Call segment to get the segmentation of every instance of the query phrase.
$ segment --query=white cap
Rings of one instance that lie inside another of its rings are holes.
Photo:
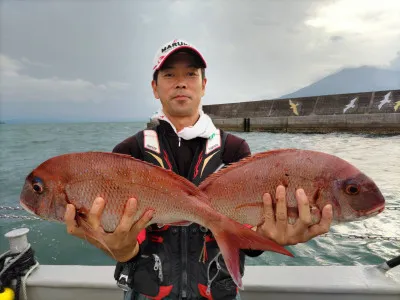
[[[199,57],[204,65],[204,69],[207,65],[205,60],[203,56],[197,48],[193,45],[183,40],[179,39],[175,39],[175,40],[169,42],[162,46],[157,52],[154,59],[153,64],[153,72],[160,69],[162,65],[169,56],[179,50],[186,49],[188,49],[192,51],[199,56]]]

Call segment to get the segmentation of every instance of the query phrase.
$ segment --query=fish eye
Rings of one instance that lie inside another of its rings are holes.
[[[32,187],[35,192],[39,193],[39,194],[43,192],[44,188],[43,187],[43,183],[41,179],[39,178],[34,178],[32,182]]]
[[[354,184],[350,184],[346,186],[345,191],[347,194],[352,195],[357,195],[359,192],[360,191],[358,186]]]

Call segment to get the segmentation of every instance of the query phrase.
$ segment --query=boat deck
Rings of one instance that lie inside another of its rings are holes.
[[[400,266],[392,269],[385,273],[374,266],[246,266],[245,275],[243,279],[244,289],[241,293],[241,298],[248,300],[265,299],[288,300],[315,300],[319,299],[328,300],[400,300]],[[114,266],[46,265],[40,265],[29,277],[27,281],[27,294],[29,300],[59,300],[94,299],[99,300],[108,299],[123,299],[123,292],[117,287],[113,277],[114,271]]]

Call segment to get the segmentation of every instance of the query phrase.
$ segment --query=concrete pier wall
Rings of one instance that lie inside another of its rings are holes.
[[[338,131],[345,132],[355,132],[387,134],[400,134],[400,90],[393,90],[389,91],[380,91],[361,93],[327,95],[312,97],[257,101],[211,105],[203,105],[204,112],[211,116],[216,126],[222,129],[233,131],[256,131],[325,133]]]

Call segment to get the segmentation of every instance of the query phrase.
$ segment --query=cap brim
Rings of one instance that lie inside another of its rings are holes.
[[[199,51],[192,47],[185,45],[177,47],[175,49],[171,51],[163,57],[159,64],[155,67],[154,67],[153,71],[156,71],[160,69],[163,65],[166,60],[173,54],[179,51],[184,50],[189,50],[195,54],[199,57],[201,62],[203,65],[202,67],[206,68],[207,66],[207,64],[204,58]]]

